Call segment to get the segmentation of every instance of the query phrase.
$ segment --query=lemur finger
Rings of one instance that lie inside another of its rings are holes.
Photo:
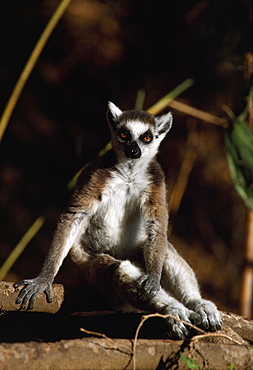
[[[33,307],[33,303],[30,303],[30,299],[31,299],[33,293],[30,291],[26,293],[26,294],[22,300],[20,308],[20,310],[25,310],[32,309]]]
[[[206,313],[203,309],[199,309],[199,311],[198,312],[201,318],[201,325],[204,329],[208,329],[209,327],[209,323],[208,318]]]
[[[13,284],[13,287],[16,289],[21,286],[24,285],[25,285],[24,280],[17,282]]]
[[[49,284],[45,290],[45,292],[48,304],[49,303],[51,303],[53,299],[52,288],[51,283],[50,286]]]
[[[18,287],[27,285],[31,283],[31,280],[29,279],[24,279],[26,280],[22,280],[18,282],[17,281],[14,285],[13,283],[13,286],[16,290]]]
[[[30,310],[28,309],[33,309],[35,300],[36,300],[37,295],[36,294],[32,294],[29,300],[28,307],[27,309]]]
[[[25,296],[26,296],[29,291],[28,287],[27,286],[23,288],[22,289],[19,293],[16,299],[16,304],[20,304],[23,300]]]
[[[173,332],[175,332],[179,338],[183,340],[186,339],[186,338],[189,334],[189,332],[184,324],[180,323],[176,323],[178,324],[174,324],[172,328],[173,330]]]
[[[208,316],[209,323],[209,327],[211,331],[213,331],[220,330],[222,326],[222,321],[220,317],[221,316],[218,316],[214,313],[213,313]]]
[[[188,330],[184,324],[171,318],[167,318],[166,320],[167,324],[171,329],[171,336],[184,340],[189,334]]]
[[[191,310],[188,311],[190,312],[189,317],[190,321],[196,325],[200,325],[202,321],[201,318],[201,316],[197,313]]]

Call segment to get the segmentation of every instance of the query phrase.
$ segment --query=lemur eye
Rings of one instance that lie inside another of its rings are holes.
[[[123,129],[119,131],[118,134],[119,139],[122,139],[120,140],[125,141],[129,139],[129,133],[125,130]]]
[[[144,143],[146,144],[150,143],[153,139],[153,135],[151,131],[149,130],[147,130],[144,134],[140,136],[140,140]]]
[[[143,136],[142,140],[144,143],[148,143],[152,141],[152,136],[148,135],[144,136]]]

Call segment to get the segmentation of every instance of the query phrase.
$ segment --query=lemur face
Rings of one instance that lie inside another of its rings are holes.
[[[112,145],[116,153],[122,157],[123,154],[127,158],[134,159],[138,159],[141,157],[148,157],[151,159],[157,152],[160,144],[171,127],[172,121],[172,117],[171,113],[162,116],[157,118],[143,111],[133,110],[123,112],[110,101],[108,105],[107,117],[111,131],[111,137]]]
[[[153,138],[153,133],[149,127],[140,122],[136,121],[127,121],[124,125],[117,129],[116,134],[118,141],[122,144],[125,156],[128,158],[136,159],[141,157],[142,153],[145,151],[145,147],[151,145]]]

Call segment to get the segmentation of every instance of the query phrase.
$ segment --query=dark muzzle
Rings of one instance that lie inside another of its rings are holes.
[[[125,151],[125,155],[129,158],[135,159],[140,158],[141,154],[141,151],[139,147],[136,142],[134,142],[132,143],[126,147]]]

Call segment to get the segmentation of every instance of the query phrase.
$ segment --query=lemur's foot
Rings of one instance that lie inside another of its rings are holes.
[[[198,299],[193,301],[188,304],[187,303],[187,307],[197,313],[200,316],[195,321],[193,320],[196,325],[201,327],[206,330],[213,331],[220,330],[222,326],[222,320],[218,310],[217,309],[215,305],[215,304],[210,301],[202,299]]]
[[[170,317],[166,318],[166,321],[168,325],[171,329],[172,335],[180,339],[186,339],[186,338],[189,334],[189,328],[186,323],[192,324],[194,322],[200,320],[200,316],[195,312],[187,308],[182,304],[179,302],[175,300],[172,304],[168,305],[164,311],[165,316],[166,315],[171,315],[175,317],[175,318]],[[180,320],[184,321],[185,323],[181,322]]]

